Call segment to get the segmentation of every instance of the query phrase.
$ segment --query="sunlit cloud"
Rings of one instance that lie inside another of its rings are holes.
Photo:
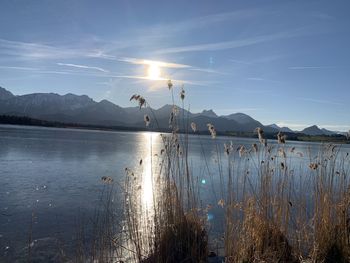
[[[145,67],[146,68],[145,75],[146,76],[121,76],[119,77],[132,78],[136,78],[148,80],[159,80],[174,79],[166,74],[163,70],[164,68],[177,69],[183,69],[192,68],[189,65],[173,63],[162,61],[151,60],[134,58],[120,58],[119,61],[120,61],[136,65],[141,65]]]
[[[129,75],[112,75],[109,77],[118,78],[135,79],[141,80],[145,80],[149,81],[150,80],[148,76]],[[175,79],[171,79],[172,81],[173,82],[179,84],[196,84],[196,82],[184,80]],[[156,80],[164,81],[168,81],[168,78],[163,78],[161,77]]]
[[[119,78],[133,79],[146,80],[150,80],[148,76],[144,76],[130,75],[114,75],[110,77]],[[164,78],[160,78],[157,80],[161,80],[165,81],[169,79]]]
[[[151,60],[134,58],[119,58],[118,60],[120,61],[138,65],[158,65],[159,67],[172,68],[190,68],[191,66],[183,64],[171,63],[168,62]]]
[[[290,38],[301,36],[306,34],[305,29],[300,29],[292,32],[281,32],[273,34],[265,35],[258,36],[244,39],[238,39],[234,40],[211,43],[192,45],[167,48],[159,50],[154,53],[161,54],[178,53],[189,52],[210,51],[214,51],[231,49],[249,46],[267,42],[275,40]]]
[[[187,70],[200,72],[204,73],[221,74],[223,75],[228,73],[226,73],[212,69],[207,69],[193,66],[185,64],[174,63],[162,61],[151,60],[134,58],[127,57],[129,58],[124,57],[126,58],[120,58],[118,59],[119,61],[128,63],[136,65],[142,65],[148,67],[148,71],[150,68],[157,69],[156,67],[162,68],[179,69],[183,69]],[[161,77],[160,80],[162,80]]]
[[[78,68],[87,69],[91,69],[103,72],[108,73],[109,71],[99,67],[89,66],[76,64],[64,63],[55,63],[60,66],[64,66]]]

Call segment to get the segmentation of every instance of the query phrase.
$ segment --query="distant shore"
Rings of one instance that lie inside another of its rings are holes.
[[[157,129],[136,127],[118,126],[109,126],[88,124],[74,123],[65,123],[53,121],[49,121],[32,118],[24,116],[0,115],[0,124],[29,126],[44,127],[58,128],[75,129],[96,130],[109,131],[143,131],[166,132],[171,132],[170,129]],[[287,139],[293,141],[320,142],[332,142],[337,143],[350,144],[350,140],[346,138],[346,136],[339,134],[330,136],[326,135],[308,135],[300,133],[283,133],[287,135]],[[220,136],[227,136],[249,138],[256,138],[257,135],[253,132],[238,132],[229,131],[225,132],[218,132],[217,135]],[[276,139],[276,133],[266,133],[266,137],[269,139]],[[209,135],[209,132],[205,131],[201,131],[201,134],[205,135]],[[182,131],[183,133],[186,131]]]

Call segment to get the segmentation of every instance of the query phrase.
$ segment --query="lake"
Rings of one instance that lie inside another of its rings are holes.
[[[69,247],[76,237],[77,223],[82,218],[88,219],[92,218],[101,200],[101,194],[106,186],[101,181],[101,176],[110,176],[117,185],[122,183],[125,177],[125,167],[137,169],[142,158],[145,166],[150,160],[150,155],[159,153],[162,148],[162,141],[159,133],[137,132],[115,132],[88,130],[45,128],[1,125],[0,133],[0,262],[14,262],[14,259],[25,253],[25,249],[29,239],[34,241],[33,245],[52,246],[50,237],[61,241],[64,247]],[[229,137],[219,137],[214,141],[208,136],[190,136],[189,151],[189,158],[192,171],[202,182],[201,188],[203,202],[216,202],[214,195],[207,183],[206,170],[211,169],[214,174],[217,166],[216,153],[219,148],[223,153],[223,144],[232,141],[236,145],[245,145],[248,149],[253,143],[257,143],[257,139],[252,139]],[[288,147],[295,147],[295,151],[312,154],[319,149],[320,143],[287,142]],[[122,199],[123,194],[117,186],[118,191],[113,201],[121,218],[123,214]],[[218,213],[214,210],[207,220],[219,219]],[[345,152],[350,150],[349,145],[342,145],[340,151]],[[294,156],[295,159],[303,157]],[[209,166],[204,165],[205,161]]]

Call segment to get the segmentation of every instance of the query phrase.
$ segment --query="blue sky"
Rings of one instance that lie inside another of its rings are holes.
[[[280,1],[232,1],[186,0],[180,1],[76,0],[0,0],[0,85],[16,94],[43,92],[86,94],[96,100],[107,99],[121,106],[131,106],[129,99],[133,93],[142,94],[156,108],[172,101],[164,81],[144,79],[148,66],[141,63],[145,59],[170,63],[161,68],[161,77],[174,79],[176,90],[184,83],[186,94],[185,106],[194,112],[212,108],[218,114],[228,114],[236,112],[245,112],[265,124],[276,123],[298,129],[314,124],[333,130],[350,130],[349,104],[350,96],[350,28],[350,1]]]

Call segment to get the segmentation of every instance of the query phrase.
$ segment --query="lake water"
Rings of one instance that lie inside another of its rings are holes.
[[[15,258],[24,253],[24,249],[29,239],[39,242],[50,242],[50,238],[54,237],[67,245],[74,241],[77,230],[77,223],[82,216],[87,219],[92,218],[101,199],[101,194],[106,186],[101,181],[101,176],[110,176],[117,184],[123,182],[125,175],[125,168],[138,167],[140,158],[146,162],[150,155],[159,152],[162,147],[162,142],[159,134],[143,132],[116,132],[64,129],[11,126],[2,125],[0,131],[0,262],[14,262]],[[208,136],[191,136],[189,147],[189,157],[192,170],[200,179],[203,183],[202,188],[206,202],[214,198],[210,191],[205,191],[209,186],[205,182],[206,178],[204,160],[214,172],[217,165],[215,160],[217,147],[223,150],[223,144],[233,140],[235,145],[246,145],[248,149],[258,139],[250,139],[219,137],[214,141]],[[302,152],[315,151],[319,148],[319,144],[315,143],[288,142],[288,147],[296,147],[295,151]],[[114,203],[122,219],[122,193],[117,193]],[[349,145],[343,145],[341,151],[349,151]],[[214,211],[209,220],[215,218]],[[149,152],[152,144],[152,153]]]

